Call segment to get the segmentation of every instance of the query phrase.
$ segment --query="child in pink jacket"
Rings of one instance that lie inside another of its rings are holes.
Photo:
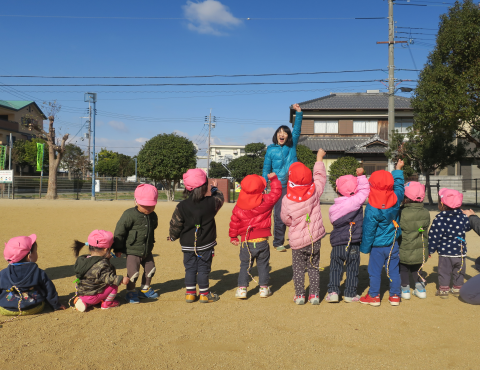
[[[343,300],[348,303],[353,302],[358,302],[360,298],[357,294],[357,290],[360,259],[359,249],[362,238],[363,212],[363,204],[367,198],[370,192],[370,186],[362,168],[357,168],[356,172],[357,177],[350,175],[342,176],[336,180],[336,190],[340,197],[336,198],[333,205],[329,208],[329,214],[330,220],[333,226],[333,230],[330,235],[330,241],[332,246],[332,250],[330,260],[330,279],[326,301],[331,303],[339,301],[339,296],[340,292],[339,288],[343,273],[344,263],[346,263],[347,273]]]
[[[289,177],[287,187],[287,194],[282,201],[281,216],[282,220],[289,228],[289,238],[292,255],[293,278],[295,289],[294,302],[302,306],[305,302],[305,266],[308,270],[310,286],[309,302],[314,305],[319,305],[319,266],[321,239],[325,234],[325,229],[323,225],[319,199],[324,190],[326,182],[326,172],[323,159],[326,153],[323,149],[318,149],[317,160],[314,167],[314,173],[312,182],[312,172],[306,166],[299,162],[293,163],[289,169]]]

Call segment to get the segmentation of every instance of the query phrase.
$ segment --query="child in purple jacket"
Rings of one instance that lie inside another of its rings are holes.
[[[333,205],[329,208],[329,215],[333,228],[330,238],[332,248],[330,260],[330,279],[326,301],[331,303],[339,301],[339,287],[342,279],[344,262],[346,264],[347,270],[344,295],[343,300],[348,303],[353,302],[358,302],[360,298],[357,294],[357,290],[360,259],[359,247],[362,239],[363,209],[363,205],[369,194],[370,190],[370,186],[362,168],[357,168],[357,177],[350,175],[342,176],[336,180],[336,190],[340,197],[336,198]]]

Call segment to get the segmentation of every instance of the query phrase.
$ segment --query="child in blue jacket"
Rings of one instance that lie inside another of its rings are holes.
[[[397,241],[402,232],[399,226],[400,205],[404,199],[404,178],[402,169],[405,163],[398,159],[395,172],[390,173],[384,170],[376,171],[369,178],[370,186],[369,202],[365,210],[362,240],[360,247],[360,252],[370,255],[368,269],[370,280],[369,292],[365,296],[360,298],[361,303],[380,307],[380,290],[382,269],[385,266],[390,282],[390,294],[389,301],[392,306],[398,306],[400,302],[401,284],[399,269],[399,246]]]

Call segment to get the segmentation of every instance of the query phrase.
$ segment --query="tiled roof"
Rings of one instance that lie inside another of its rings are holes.
[[[388,109],[388,93],[331,93],[330,95],[307,101],[300,103],[299,104],[302,110],[309,109],[319,109],[323,110],[336,109]],[[412,109],[410,102],[411,99],[399,96],[395,96],[395,109]]]
[[[299,140],[298,144],[305,145],[312,151],[316,151],[321,148],[328,152],[360,153],[383,153],[387,150],[388,142],[381,139],[377,134],[367,139],[365,138],[336,138],[322,137],[302,136]],[[366,146],[375,142],[378,142],[385,145],[381,147],[376,146],[370,147]]]
[[[19,110],[26,106],[34,102],[32,101],[10,101],[0,100],[0,106],[16,110]]]

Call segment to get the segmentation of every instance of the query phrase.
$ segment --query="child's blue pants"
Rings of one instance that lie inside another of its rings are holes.
[[[383,267],[387,268],[387,266],[391,245],[390,246],[380,247],[372,247],[370,257],[368,268],[370,279],[369,295],[372,297],[376,297],[380,294],[381,276]],[[399,269],[399,246],[396,241],[391,256],[389,266],[389,274],[392,281],[390,283],[390,296],[396,295],[400,296],[401,292],[400,288],[401,284]]]

